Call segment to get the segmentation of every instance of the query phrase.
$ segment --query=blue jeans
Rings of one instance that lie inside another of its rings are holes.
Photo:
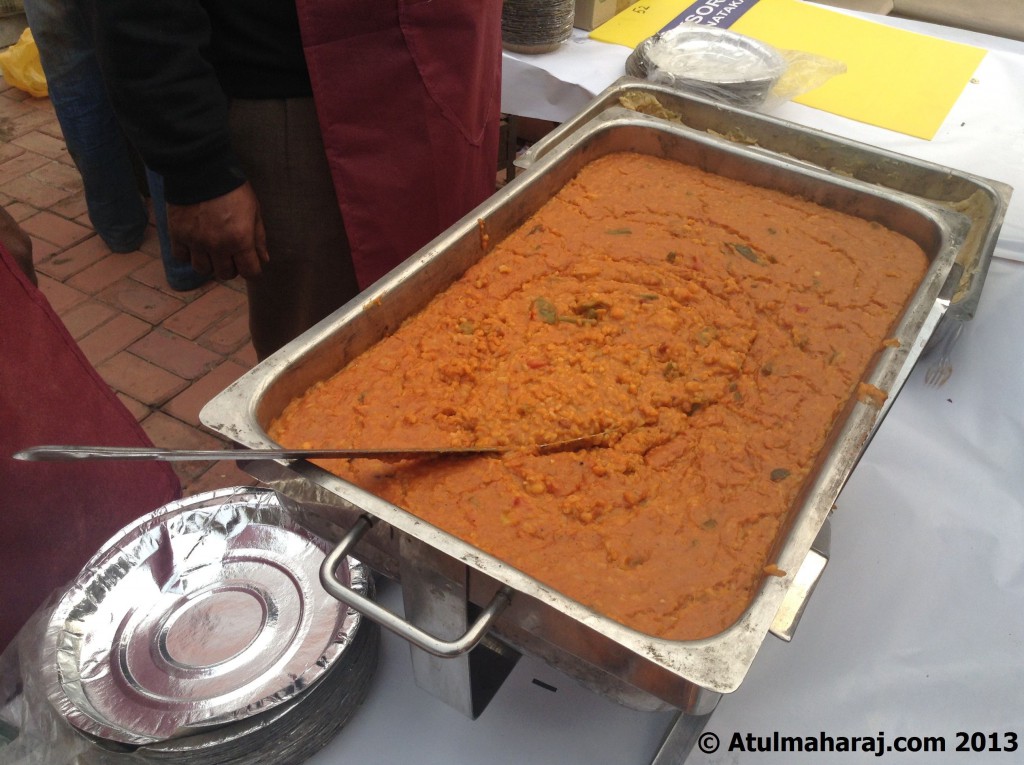
[[[88,214],[95,230],[113,252],[128,252],[137,249],[143,240],[148,222],[148,213],[140,188],[132,149],[123,132],[108,97],[85,18],[76,3],[69,0],[24,0],[24,10],[39,52],[51,100],[69,152],[82,178]],[[171,287],[177,289],[192,289],[205,281],[188,264],[179,264],[171,257],[162,178],[147,170],[146,174],[154,209],[164,269]]]
[[[142,241],[148,220],[146,208],[140,193],[129,147],[108,99],[83,16],[73,2],[62,0],[25,0],[24,7],[27,19],[37,45],[47,82],[50,97],[70,155],[82,176],[88,213],[96,231],[114,252],[126,252],[136,249]]]

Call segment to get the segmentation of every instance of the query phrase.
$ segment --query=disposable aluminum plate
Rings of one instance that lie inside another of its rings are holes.
[[[248,448],[271,445],[265,428],[293,397],[334,372],[396,328],[482,256],[481,231],[498,242],[550,198],[589,161],[608,153],[625,150],[648,153],[806,198],[883,224],[919,242],[932,264],[894,331],[898,343],[880,349],[863,381],[895,396],[950,301],[944,292],[971,221],[944,206],[838,174],[711,133],[623,109],[602,110],[539,157],[527,171],[416,254],[400,268],[228,387],[205,407],[200,417],[207,426]],[[309,515],[304,521],[328,537],[339,538],[363,515],[373,523],[353,554],[386,575],[399,579],[404,550],[427,548],[465,569],[470,603],[480,606],[494,605],[503,593],[511,593],[511,604],[495,619],[490,632],[511,646],[540,657],[637,708],[656,708],[645,699],[692,713],[707,712],[707,699],[738,688],[777,617],[791,588],[798,594],[782,611],[799,615],[800,601],[813,586],[796,578],[842,487],[888,408],[851,399],[790,513],[772,558],[787,575],[766,577],[753,603],[738,622],[713,638],[690,641],[670,641],[638,633],[587,608],[477,548],[307,462],[243,464],[244,468],[300,499]],[[788,634],[792,623],[774,631]]]
[[[316,579],[329,544],[296,522],[289,509],[292,503],[268,490],[244,488],[213,491],[166,505],[125,528],[91,559],[54,608],[44,638],[42,670],[50,703],[76,728],[101,740],[137,745],[166,741],[246,719],[283,705],[314,685],[345,655],[363,619],[323,591]],[[354,588],[367,593],[368,581],[364,567],[352,561],[343,574]]]

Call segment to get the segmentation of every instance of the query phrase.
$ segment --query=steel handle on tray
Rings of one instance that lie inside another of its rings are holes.
[[[320,567],[320,581],[327,592],[346,605],[428,653],[444,658],[451,658],[464,654],[476,646],[511,600],[511,589],[502,587],[463,636],[451,641],[440,639],[416,627],[395,614],[346,586],[335,575],[335,571],[363,535],[371,528],[372,522],[367,516],[360,516],[348,533],[326,557]]]

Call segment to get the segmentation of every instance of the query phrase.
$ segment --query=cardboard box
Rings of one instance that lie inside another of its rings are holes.
[[[576,0],[575,7],[574,28],[590,31],[609,20],[618,13],[632,5],[637,0]]]

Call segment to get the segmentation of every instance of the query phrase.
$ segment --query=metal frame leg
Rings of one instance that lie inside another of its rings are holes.
[[[403,536],[400,540],[401,557],[400,562],[401,582],[406,618],[418,627],[445,638],[464,633],[470,621],[476,618],[468,598],[468,573],[465,566],[417,540]],[[417,685],[471,719],[479,716],[505,680],[520,656],[518,652],[495,639],[486,636],[475,648],[459,656],[444,658],[430,654],[410,644],[414,678]]]
[[[650,765],[683,765],[707,724],[717,705],[718,699],[716,697],[709,711],[698,714],[687,714],[679,712],[667,729],[661,744]]]

